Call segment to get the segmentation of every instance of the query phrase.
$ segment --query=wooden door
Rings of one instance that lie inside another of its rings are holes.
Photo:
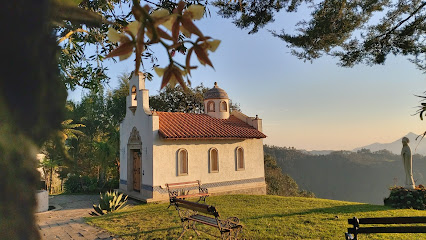
[[[141,187],[141,153],[138,151],[133,151],[133,190],[139,192]]]

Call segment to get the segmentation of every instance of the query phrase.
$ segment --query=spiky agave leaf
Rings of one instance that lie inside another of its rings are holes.
[[[128,196],[126,195],[123,200],[123,194],[118,194],[118,192],[116,191],[108,191],[103,194],[101,192],[100,195],[99,206],[93,205],[93,207],[96,212],[93,212],[89,214],[93,216],[98,216],[106,214],[110,212],[112,212],[121,208],[127,203],[127,200]]]

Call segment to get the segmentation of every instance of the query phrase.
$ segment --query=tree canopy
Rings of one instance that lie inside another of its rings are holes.
[[[142,51],[136,55],[136,68],[138,68],[138,61],[147,60],[142,66],[148,80],[153,78],[152,72],[157,65],[156,53],[152,51],[151,44],[158,43],[165,46],[170,58],[170,65],[156,72],[163,76],[162,88],[168,83],[186,86],[190,81],[181,77],[197,66],[189,66],[189,58],[194,52],[202,64],[213,65],[208,58],[207,50],[212,50],[212,41],[205,37],[195,25],[188,23],[196,15],[196,20],[203,15],[189,14],[187,8],[193,5],[204,5],[207,10],[204,16],[208,15],[211,9],[216,10],[219,15],[226,18],[231,18],[236,26],[243,29],[250,29],[249,34],[253,34],[275,20],[276,16],[282,12],[291,13],[307,8],[311,14],[300,20],[294,29],[270,30],[272,35],[286,42],[295,56],[306,61],[312,61],[325,55],[336,57],[340,66],[351,67],[357,64],[384,64],[389,54],[407,56],[421,71],[426,71],[426,55],[425,34],[426,2],[421,0],[372,0],[366,1],[344,0],[323,0],[315,2],[311,0],[273,0],[269,1],[249,0],[232,1],[224,0],[207,1],[187,0],[180,5],[176,1],[168,0],[151,1],[109,0],[104,1],[86,0],[67,1],[62,0],[58,2],[69,2],[78,3],[78,8],[98,14],[103,21],[95,21],[91,19],[75,20],[82,14],[76,11],[71,14],[54,18],[55,29],[61,49],[59,62],[61,77],[70,90],[78,86],[95,90],[109,79],[103,62],[106,56],[119,56],[124,59],[132,49],[129,42],[138,42],[134,52]],[[165,29],[160,27],[171,15],[174,20],[175,30],[169,35]],[[174,62],[173,57],[176,51],[188,55],[185,64]],[[113,41],[108,33],[112,28],[118,32],[122,41]],[[136,28],[129,26],[135,18],[142,24]],[[125,28],[129,27],[140,31],[133,35]],[[191,33],[198,36],[197,40],[190,40]],[[61,17],[72,20],[61,21]],[[145,38],[138,35],[147,34]],[[158,37],[152,36],[155,31]],[[140,2],[147,5],[141,7]],[[164,14],[168,11],[170,15]]]
[[[208,91],[209,89],[201,84],[201,85],[195,87],[191,87],[190,86],[188,90],[184,90],[181,86],[170,87],[168,86],[159,91],[157,95],[150,96],[150,106],[152,110],[168,112],[174,112],[197,113],[204,113],[204,93]],[[231,99],[230,102],[230,111],[234,110],[241,111],[239,104],[235,104]]]
[[[426,0],[371,0],[367,1],[347,0],[323,0],[316,3],[311,0],[273,0],[269,1],[249,0],[242,1],[242,7],[239,3],[221,0],[214,3],[219,9],[219,15],[233,19],[236,26],[243,29],[250,29],[250,34],[255,33],[269,23],[274,21],[274,16],[281,11],[294,12],[301,8],[310,8],[310,19],[298,21],[296,34],[289,33],[289,29],[284,29],[279,32],[271,31],[273,35],[285,41],[292,50],[292,53],[301,59],[311,61],[326,55],[330,55],[339,59],[339,66],[350,67],[362,63],[370,65],[377,64],[384,64],[388,54],[408,56],[413,63],[422,71],[426,71],[426,47],[425,38]]]

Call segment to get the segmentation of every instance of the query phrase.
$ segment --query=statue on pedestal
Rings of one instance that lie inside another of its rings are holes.
[[[406,178],[405,179],[405,188],[410,189],[415,189],[415,186],[413,178],[412,167],[412,155],[411,150],[408,144],[409,143],[409,139],[407,137],[403,137],[402,140],[403,147],[401,153],[401,154],[403,161]]]

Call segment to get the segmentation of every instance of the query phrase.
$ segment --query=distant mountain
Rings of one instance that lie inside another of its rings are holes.
[[[367,151],[352,152],[350,151],[335,151],[327,155],[314,155],[292,148],[288,148],[269,146],[264,145],[264,152],[276,159],[277,164],[281,169],[283,173],[288,175],[295,180],[299,188],[312,192],[319,198],[323,198],[356,202],[362,202],[374,204],[383,204],[383,199],[389,195],[389,187],[404,185],[405,174],[400,153],[395,154],[384,151],[374,153]],[[413,155],[413,175],[416,185],[426,185],[426,157],[419,155]]]
[[[381,150],[387,150],[395,154],[399,155],[401,152],[402,146],[402,142],[401,144],[402,137],[390,143],[375,143],[354,149],[355,152],[361,149],[368,149],[372,151],[370,152],[373,152]],[[422,140],[422,142],[420,142],[420,137],[417,141],[415,140],[418,135],[414,133],[411,132],[404,136],[408,138],[409,138],[410,142],[409,144],[413,154],[418,154],[426,156],[426,139]]]
[[[329,153],[336,151],[334,150],[312,150],[310,151],[304,150],[301,151],[307,154],[314,155],[326,155],[331,154]]]

